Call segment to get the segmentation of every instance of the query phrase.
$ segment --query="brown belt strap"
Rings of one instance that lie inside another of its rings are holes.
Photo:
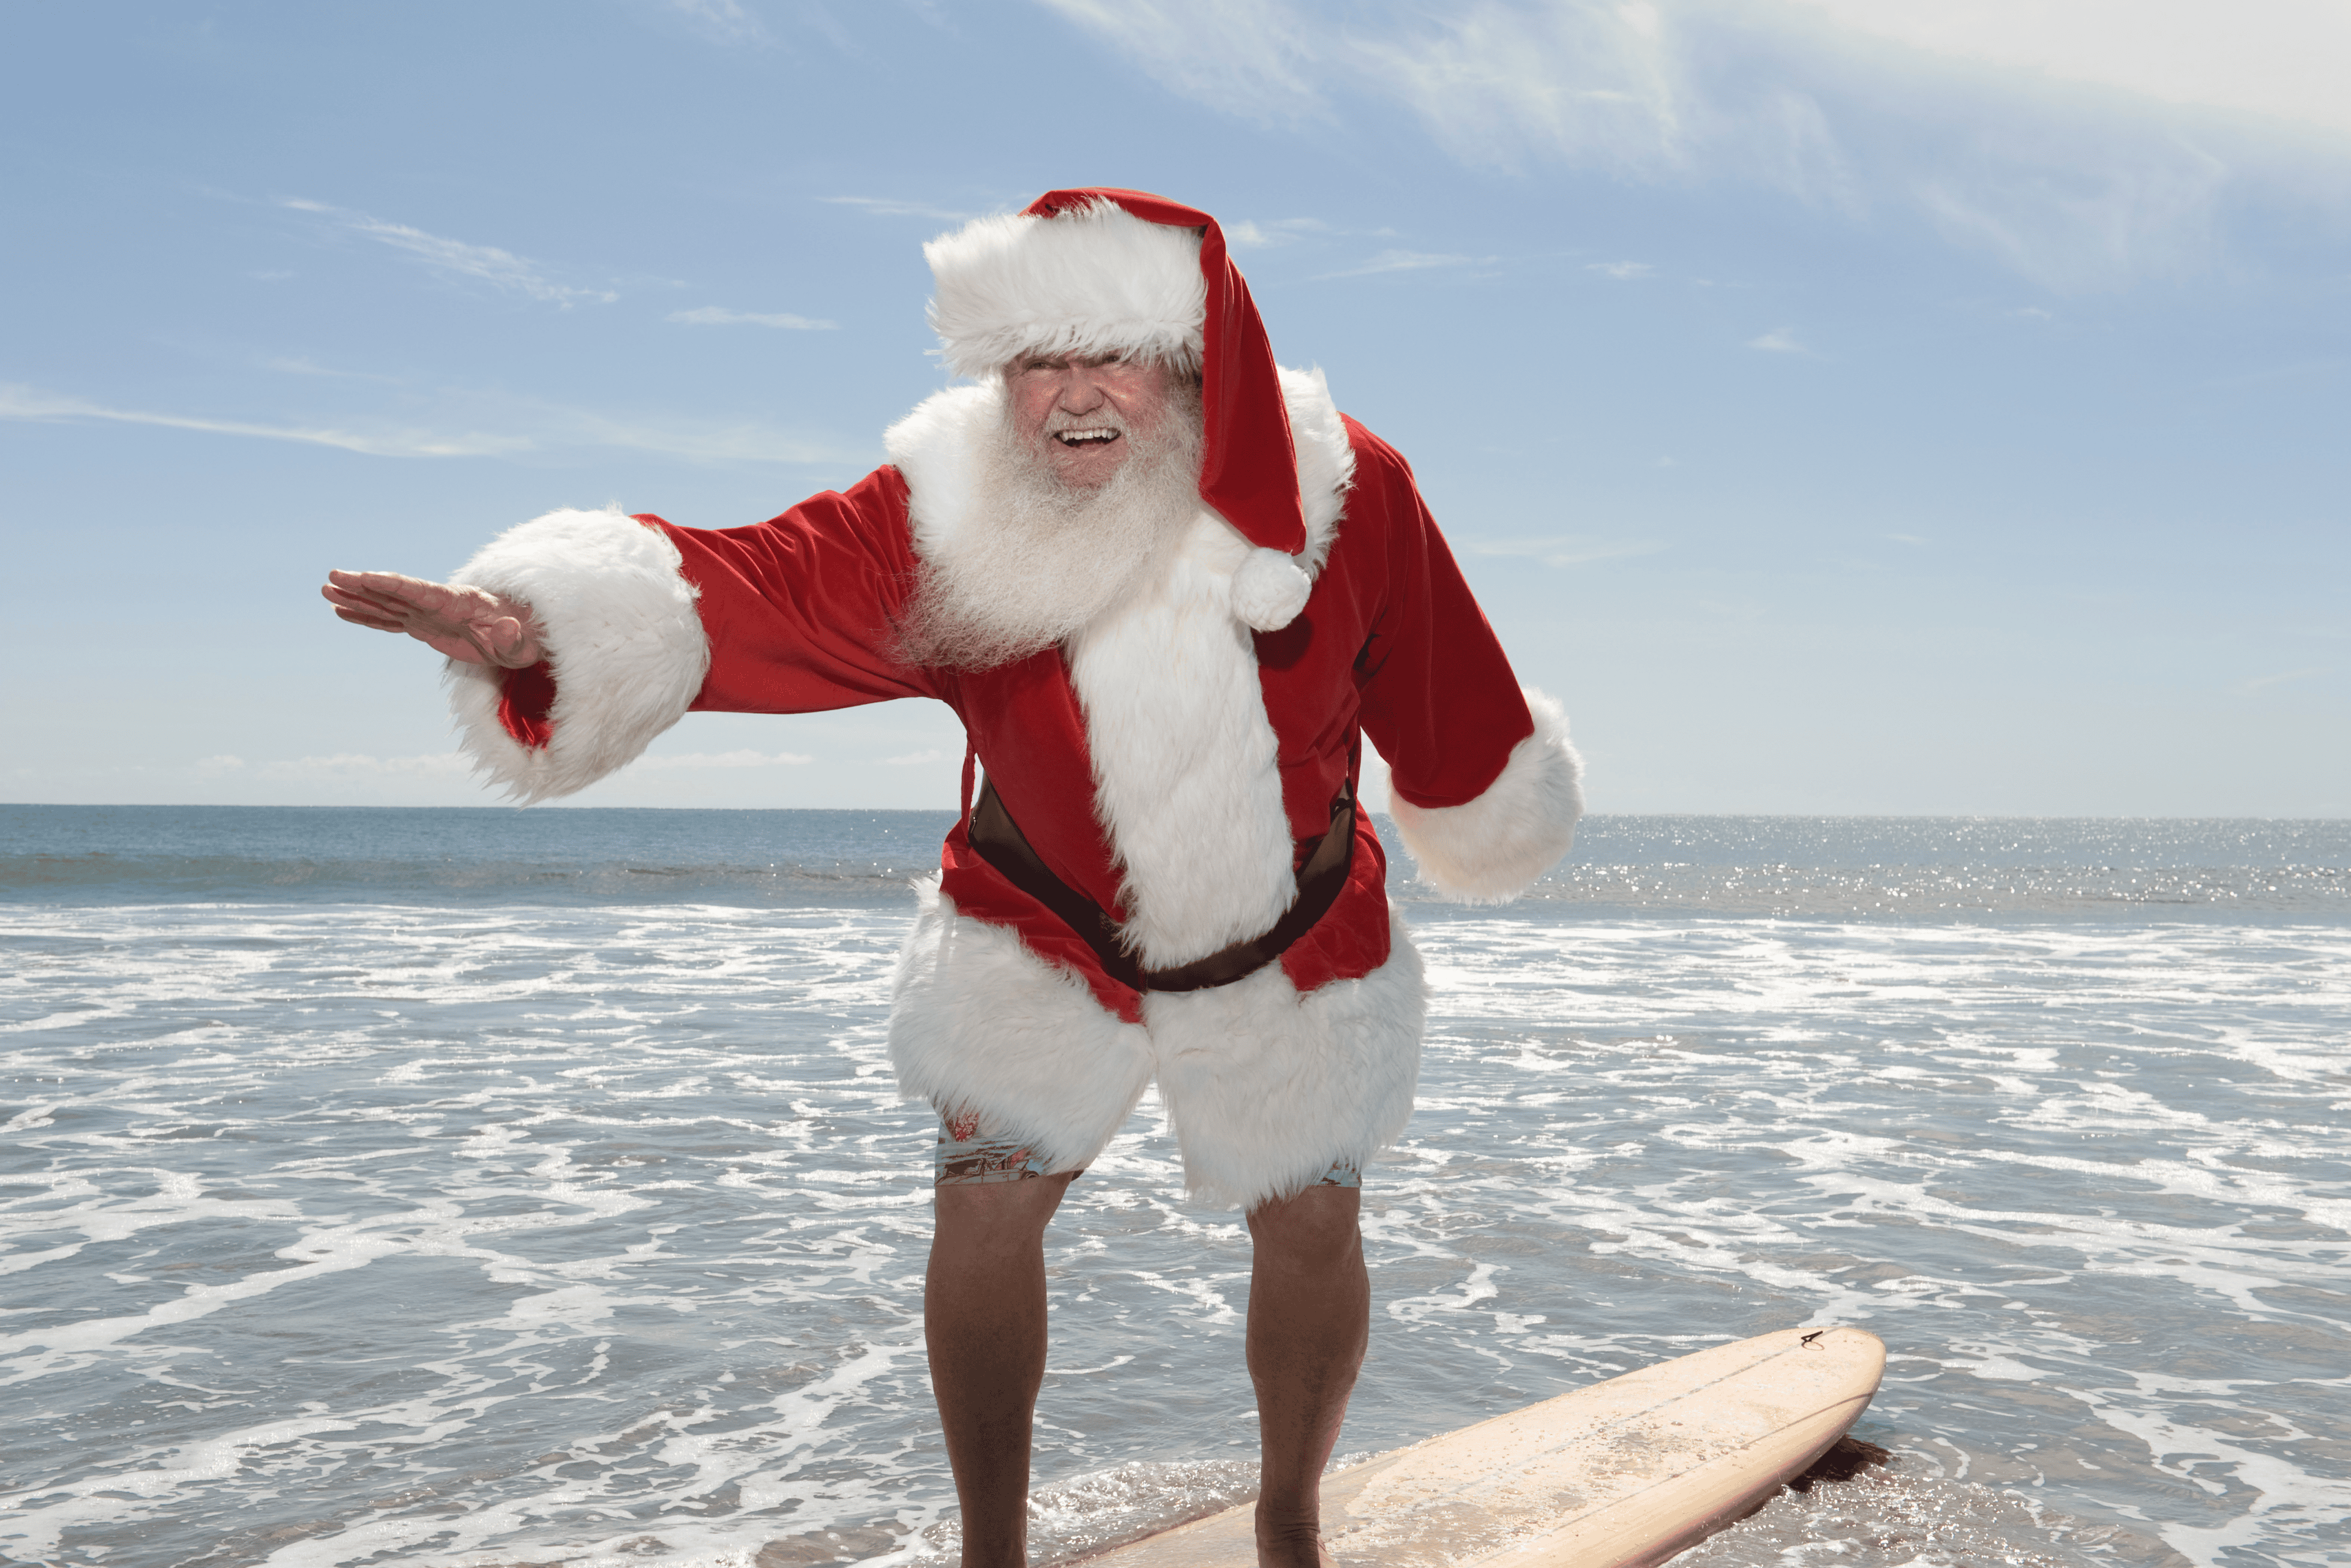
[[[1268,932],[1184,965],[1164,969],[1144,968],[1123,945],[1123,928],[1090,897],[1063,882],[1042,862],[1001,802],[990,780],[983,779],[969,815],[968,841],[975,851],[1018,888],[1040,901],[1092,949],[1106,974],[1113,980],[1140,991],[1190,991],[1235,983],[1274,961],[1329,910],[1346,883],[1353,860],[1355,806],[1351,785],[1343,783],[1332,803],[1330,828],[1297,874],[1297,899]]]

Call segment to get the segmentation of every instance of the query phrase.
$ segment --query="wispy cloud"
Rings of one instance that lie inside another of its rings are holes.
[[[1663,542],[1649,540],[1605,539],[1579,536],[1562,536],[1551,538],[1471,542],[1468,547],[1473,554],[1499,557],[1533,558],[1549,567],[1566,568],[1659,553],[1670,548]]]
[[[1654,276],[1656,270],[1650,264],[1634,261],[1586,264],[1585,270],[1619,281],[1627,281]]]
[[[764,754],[754,750],[746,749],[721,753],[692,753],[644,756],[633,764],[635,769],[668,770],[735,769],[751,768],[806,766],[813,761],[810,756],[789,753]]]
[[[882,197],[838,196],[817,198],[823,203],[852,207],[874,216],[914,216],[945,222],[961,223],[981,214],[976,212],[951,209],[926,204]]]
[[[1857,219],[1884,206],[1919,212],[1947,238],[2056,289],[2099,287],[2213,266],[2229,193],[2253,183],[2306,204],[2336,202],[2347,163],[2340,142],[2287,141],[2286,133],[2351,131],[2351,13],[2310,0],[2119,0],[2054,6],[2043,0],[1991,0],[1965,6],[1888,6],[1876,0],[1467,0],[1443,7],[1396,0],[1045,0],[1175,91],[1260,124],[1405,110],[1434,142],[1463,162],[1510,170],[1562,165],[1639,183],[1747,182]],[[2175,105],[2213,105],[2243,119],[2184,118]]]
[[[1531,155],[1650,172],[1684,162],[1683,86],[1656,4],[1635,0],[1474,0],[1437,10],[1403,0],[1343,5],[1337,0],[1045,0],[1051,8],[1101,37],[1176,91],[1261,124],[1333,118],[1332,93],[1356,89],[1404,104],[1441,145],[1468,162],[1509,164]]]
[[[1042,0],[1046,6],[1103,37],[1144,63],[1153,75],[1177,92],[1258,122],[1290,122],[1329,118],[1329,105],[1316,78],[1325,73],[1331,23],[1280,0]]]
[[[318,202],[287,197],[279,204],[286,208],[324,217],[346,232],[378,241],[411,256],[434,271],[481,281],[507,291],[567,308],[580,302],[612,302],[619,296],[611,290],[580,287],[553,281],[539,265],[498,247],[474,245]]]
[[[1788,353],[1805,353],[1809,351],[1792,328],[1777,328],[1748,340],[1746,346],[1750,349],[1764,351]]]
[[[2203,384],[2217,387],[2255,386],[2274,382],[2306,378],[2339,376],[2346,368],[2351,368],[2351,360],[2341,358],[2318,358],[2273,364],[2238,373],[2207,379]]]
[[[1440,144],[1464,161],[1509,166],[1531,158],[1651,176],[1681,168],[1691,160],[1699,127],[1693,122],[1691,89],[1656,5],[1646,3],[1501,4],[1488,0],[1455,9],[1433,25],[1390,11],[1385,26],[1357,33],[1348,66],[1365,84],[1408,107]]]
[[[364,430],[228,420],[112,407],[20,385],[0,384],[0,420],[50,423],[101,422],[150,426],[321,445],[378,456],[437,457],[508,455],[528,450],[535,444],[528,437],[474,433],[453,434],[410,428]]]
[[[2351,11],[2322,0],[2234,0],[2225,7],[2193,0],[2123,0],[2119,3],[2052,5],[2049,0],[1974,0],[1964,5],[1886,5],[1878,0],[1793,0],[1849,29],[1883,37],[1933,55],[2112,88],[2169,103],[2208,106],[2338,131],[2351,131],[2351,97],[2342,89],[2351,68]]]
[[[306,358],[296,356],[277,356],[262,361],[265,369],[280,373],[309,377],[381,383],[395,383],[398,378],[375,373],[339,369],[319,365]]]
[[[836,330],[838,324],[831,319],[812,319],[791,314],[741,312],[717,307],[705,307],[670,313],[665,319],[672,322],[692,325],[753,325],[793,330]]]
[[[1221,225],[1229,248],[1238,250],[1274,248],[1330,232],[1330,225],[1314,218],[1295,218],[1263,222],[1243,219]]]
[[[748,422],[722,424],[657,416],[629,416],[504,395],[443,393],[436,401],[443,418],[464,433],[380,421],[352,421],[333,426],[235,420],[120,408],[21,385],[0,384],[0,420],[39,423],[110,423],[321,445],[379,457],[514,456],[600,448],[622,448],[689,461],[824,465],[861,462],[872,454],[824,440]]]
[[[948,759],[948,754],[942,749],[926,749],[886,758],[881,760],[887,766],[910,766],[939,763]]]
[[[1319,275],[1318,280],[1343,278],[1397,272],[1414,271],[1476,265],[1482,259],[1464,255],[1423,253],[1399,249],[1390,249],[1380,252],[1360,266]]]
[[[2250,693],[2286,683],[2320,676],[2331,673],[2330,666],[2315,666],[2255,677],[2244,683],[2243,689]]]
[[[251,762],[234,755],[214,756],[196,760],[193,768],[200,777],[308,780],[371,778],[461,778],[473,770],[469,758],[452,751],[391,757],[350,752]],[[633,770],[695,770],[807,766],[812,758],[789,753],[765,754],[749,749],[722,753],[695,753],[646,756],[632,764]]]
[[[672,419],[632,419],[553,405],[541,405],[549,419],[547,443],[552,445],[620,447],[694,462],[735,462],[818,465],[863,461],[875,456],[872,453],[749,422],[721,425]]]
[[[719,41],[728,43],[752,43],[764,41],[767,34],[758,20],[737,0],[668,0],[668,9],[694,24],[702,31]]]
[[[382,778],[462,778],[473,770],[470,759],[455,751],[396,757],[378,757],[371,754],[343,753],[266,761],[249,765],[234,757],[206,758],[196,766],[213,776],[248,776],[259,779],[308,780]]]

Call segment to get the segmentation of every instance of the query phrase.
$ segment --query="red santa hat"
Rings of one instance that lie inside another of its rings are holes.
[[[1019,214],[982,218],[925,246],[937,285],[929,317],[955,371],[977,378],[989,376],[1021,354],[1139,354],[1200,372],[1204,426],[1200,497],[1256,546],[1286,558],[1305,549],[1306,536],[1287,409],[1262,322],[1215,219],[1203,212],[1144,193],[1108,187],[1050,191]],[[1244,605],[1244,618],[1264,630],[1288,622],[1303,601],[1306,580],[1292,563],[1251,559],[1236,580]]]

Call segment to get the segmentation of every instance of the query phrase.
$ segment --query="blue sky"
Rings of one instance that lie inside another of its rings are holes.
[[[923,324],[923,238],[1058,184],[1155,189],[1223,218],[1285,362],[1321,364],[1340,403],[1405,451],[1523,675],[1568,703],[1599,810],[2326,816],[2351,813],[2351,5],[2273,0],[1884,5],[1863,0],[1390,5],[575,0],[494,5],[99,5],[0,9],[1,267],[0,496],[10,555],[2,798],[57,801],[483,803],[454,757],[431,654],[334,622],[315,591],[329,565],[445,573],[488,534],[552,507],[611,502],[707,528],[750,523],[873,466],[883,427],[943,382]],[[950,805],[961,741],[944,708],[905,704],[806,718],[693,716],[581,804]]]

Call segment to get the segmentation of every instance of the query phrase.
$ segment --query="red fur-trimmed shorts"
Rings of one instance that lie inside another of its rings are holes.
[[[1052,1174],[1082,1174],[1082,1166],[1067,1173],[1049,1171],[1047,1160],[1016,1138],[988,1132],[977,1113],[942,1113],[935,1155],[935,1186],[969,1185],[1019,1180]],[[1341,1157],[1312,1185],[1358,1189],[1362,1184],[1360,1163],[1353,1157]]]

